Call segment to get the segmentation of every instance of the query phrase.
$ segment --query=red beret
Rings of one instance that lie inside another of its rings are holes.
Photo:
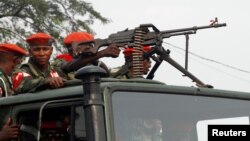
[[[67,62],[69,62],[73,60],[73,57],[68,54],[60,54],[55,57],[58,59],[62,59]]]
[[[65,42],[63,43],[67,46],[71,45],[72,42],[93,42],[94,40],[94,39],[93,35],[90,34],[86,32],[74,32],[70,34],[65,37],[63,42]]]
[[[134,49],[135,48],[126,48],[123,52],[125,57],[127,57],[131,55],[133,53]],[[143,52],[147,52],[152,48],[149,46],[143,46],[142,50],[143,48]]]
[[[54,41],[52,37],[49,35],[45,33],[38,33],[34,34],[26,38],[26,40],[30,46],[51,46]]]
[[[0,53],[1,51],[6,52],[10,52],[15,53],[19,55],[28,55],[28,52],[24,49],[14,44],[0,44]]]
[[[57,129],[55,128],[67,129],[68,127],[66,123],[62,123],[61,121],[45,121],[47,122],[43,122],[41,125],[41,128],[44,129]]]

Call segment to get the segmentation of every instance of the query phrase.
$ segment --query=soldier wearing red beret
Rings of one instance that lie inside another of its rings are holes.
[[[12,75],[11,74],[15,66],[21,63],[23,59],[21,58],[27,55],[29,53],[22,48],[14,44],[0,44],[0,82],[0,97],[7,96],[15,94],[14,93],[11,81],[7,77]]]
[[[68,124],[59,120],[53,120],[49,121],[44,121],[41,125],[41,141],[68,141],[69,139],[69,135],[68,131],[67,131],[69,127]]]
[[[31,56],[28,62],[29,63],[24,64],[19,68],[21,69],[16,70],[12,77],[14,90],[18,93],[30,92],[34,92],[39,90],[43,90],[49,88],[58,88],[63,87],[65,79],[63,77],[65,76],[60,69],[54,67],[50,65],[49,61],[53,51],[53,49],[52,45],[54,41],[52,37],[49,35],[45,33],[36,33],[26,38],[26,40],[30,47],[29,50],[30,56]]]
[[[28,52],[27,52],[22,48],[14,44],[0,44],[0,89],[0,97],[6,96],[5,97],[15,94],[14,93],[14,91],[13,91],[11,82],[8,77],[9,76],[10,76],[13,70],[16,65],[21,63],[23,59],[24,56],[28,55]],[[12,120],[9,118],[5,124],[0,131],[0,141],[7,141],[11,139],[15,139],[18,137],[19,131],[19,126],[15,125],[12,125]]]
[[[69,55],[59,55],[58,58],[60,58],[64,57],[64,59],[62,60],[69,60],[67,63],[64,62],[58,63],[58,60],[55,61],[57,65],[57,66],[61,66],[62,70],[67,73],[75,71],[84,66],[89,64],[98,65],[103,68],[108,72],[109,71],[105,64],[97,59],[104,57],[118,57],[120,52],[120,50],[116,45],[112,44],[106,48],[94,54],[88,55],[87,54],[81,55],[83,53],[94,47],[94,36],[86,32],[73,32],[65,37],[63,42],[68,51]],[[72,47],[74,44],[80,42],[81,44],[77,46],[77,49]],[[70,55],[72,57],[69,61]],[[76,58],[76,55],[80,55],[78,56]]]
[[[111,69],[111,76],[116,78],[123,79],[128,79],[133,78],[132,73],[133,75],[132,57],[132,53],[136,50],[133,48],[125,48],[125,50],[123,52],[125,59],[125,64],[123,66],[116,68]],[[144,58],[142,66],[143,75],[144,75],[148,74],[149,70],[151,67],[151,62],[150,58]],[[145,54],[147,52],[152,48],[149,46],[143,46],[142,50]]]

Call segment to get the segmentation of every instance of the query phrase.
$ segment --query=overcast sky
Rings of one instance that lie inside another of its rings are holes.
[[[227,23],[226,27],[199,30],[195,35],[190,35],[189,44],[189,50],[190,52],[200,56],[200,57],[189,54],[189,65],[188,70],[206,84],[212,85],[217,89],[221,89],[243,91],[250,92],[250,18],[249,14],[250,12],[250,0],[242,0],[238,1],[234,0],[104,0],[89,0],[92,4],[95,10],[99,11],[103,16],[112,20],[112,22],[106,25],[97,22],[92,27],[96,32],[95,38],[107,38],[109,34],[126,29],[127,28],[132,29],[139,26],[141,24],[151,23],[161,30],[166,30],[191,27],[196,26],[202,26],[209,25],[211,20],[217,17],[220,23]],[[165,82],[166,84],[173,85],[196,86],[188,77],[183,77],[181,73],[166,62],[163,62],[157,71],[154,79]],[[164,40],[163,47],[171,51],[170,56],[176,61],[183,66],[185,62],[185,52],[181,49],[185,49],[185,36],[176,36]],[[123,54],[121,53],[119,58],[115,59],[108,58],[104,60],[108,66],[113,67],[119,66],[124,63]]]

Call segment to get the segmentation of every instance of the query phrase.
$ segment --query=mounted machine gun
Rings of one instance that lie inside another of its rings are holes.
[[[162,44],[164,38],[169,38],[173,36],[185,35],[196,34],[197,30],[210,28],[216,28],[226,26],[226,23],[218,24],[217,18],[213,23],[207,26],[193,26],[195,27],[177,29],[161,31],[152,24],[142,24],[138,27],[134,29],[130,30],[127,29],[110,35],[107,39],[95,39],[95,46],[84,53],[89,55],[94,54],[100,49],[98,48],[114,43],[119,47],[133,47],[134,51],[132,55],[132,64],[126,68],[123,69],[127,71],[129,67],[133,66],[133,77],[136,78],[141,77],[143,74],[142,70],[143,66],[142,65],[142,61],[146,58],[151,57],[155,61],[156,61],[155,65],[147,77],[147,79],[153,79],[154,73],[160,65],[163,60],[169,63],[177,69],[187,76],[193,81],[196,82],[197,87],[212,87],[205,84],[193,75],[188,71],[180,65],[172,59],[171,59],[169,55],[170,51],[169,50],[165,50]],[[148,53],[144,54],[142,50],[142,46],[154,46]],[[73,45],[73,49],[76,50],[84,43],[78,42]],[[75,55],[80,55],[79,53]],[[152,31],[149,30],[152,29]]]

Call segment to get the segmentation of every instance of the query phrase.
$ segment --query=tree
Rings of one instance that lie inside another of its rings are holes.
[[[73,31],[86,31],[94,34],[94,32],[89,25],[93,25],[95,20],[99,20],[101,23],[106,24],[110,20],[104,17],[92,7],[91,3],[86,2],[82,0],[0,0],[0,41],[3,42],[10,41],[21,44],[21,45],[26,47],[26,44],[24,38],[35,32],[43,32],[48,33],[56,39],[57,43],[56,47],[59,52],[65,51],[59,47],[62,40],[65,35]]]

